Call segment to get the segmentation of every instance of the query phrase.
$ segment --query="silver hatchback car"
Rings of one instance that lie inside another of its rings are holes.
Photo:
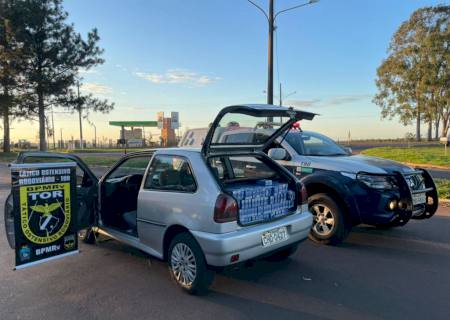
[[[304,119],[312,120],[314,114],[289,108],[269,105],[240,105],[225,108],[218,114],[207,135],[202,149],[177,148],[152,150],[127,154],[98,179],[82,160],[73,155],[37,152],[20,153],[16,163],[71,160],[78,163],[78,203],[80,236],[86,243],[95,243],[96,234],[106,235],[168,262],[171,275],[179,286],[191,293],[205,292],[213,280],[214,270],[261,256],[282,259],[292,254],[300,242],[306,239],[312,224],[312,216],[308,209],[306,191],[294,175],[267,156],[264,151],[274,140],[287,132],[294,122]],[[238,136],[226,143],[221,143],[221,135],[230,130],[235,130],[239,124],[255,128],[253,142],[249,145],[247,135],[242,142]],[[12,217],[12,201],[10,196],[6,204],[6,222]],[[269,135],[260,135],[262,126],[276,129]],[[10,244],[15,245],[10,227],[8,231]],[[12,223],[5,223],[8,228]]]

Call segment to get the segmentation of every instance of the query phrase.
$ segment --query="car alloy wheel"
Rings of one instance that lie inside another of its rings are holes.
[[[195,257],[193,251],[184,243],[177,243],[174,247],[172,251],[171,257],[171,261],[172,271],[175,278],[182,286],[187,287],[191,286],[195,280],[197,273],[197,265]]]
[[[324,237],[330,235],[333,231],[335,224],[335,219],[332,211],[325,205],[321,203],[317,203],[312,206],[313,222],[313,231],[317,234]]]

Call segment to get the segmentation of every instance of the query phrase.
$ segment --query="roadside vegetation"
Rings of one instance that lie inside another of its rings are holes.
[[[383,147],[367,149],[360,152],[365,155],[374,156],[391,159],[396,161],[409,163],[442,166],[450,168],[450,150],[447,151],[447,155],[445,155],[444,146],[438,147],[412,147],[408,148],[390,147]]]
[[[381,108],[381,117],[389,119],[398,118],[403,125],[417,124],[415,137],[417,141],[421,141],[421,127],[424,123],[427,127],[427,141],[447,136],[450,126],[450,91],[449,80],[450,74],[448,48],[448,41],[450,34],[450,5],[438,5],[431,7],[426,7],[416,10],[398,29],[393,36],[388,49],[388,54],[377,70],[376,86],[379,90],[372,101]]]
[[[438,190],[439,198],[442,199],[450,200],[450,180],[440,179],[435,179],[435,182],[437,186]]]
[[[80,158],[84,161],[90,166],[111,166],[118,160],[123,156],[119,154],[116,155],[104,155],[106,156],[94,155],[80,156]]]
[[[46,138],[54,137],[55,131],[48,123],[48,113],[55,108],[70,112],[77,112],[80,116],[80,123],[82,118],[88,119],[89,114],[93,112],[109,113],[113,108],[115,103],[94,97],[93,94],[80,93],[80,87],[83,73],[95,67],[104,63],[103,54],[104,50],[99,46],[100,37],[96,28],[92,29],[84,36],[77,32],[63,7],[62,0],[30,0],[26,1],[10,0],[1,0],[0,5],[0,115],[3,119],[3,152],[10,152],[10,120],[19,119],[39,119],[39,150],[43,151],[47,150],[47,143]]]

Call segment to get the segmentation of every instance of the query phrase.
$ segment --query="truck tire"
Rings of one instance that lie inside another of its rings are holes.
[[[209,270],[202,250],[198,243],[189,233],[184,232],[175,236],[171,242],[167,255],[168,259],[169,271],[173,280],[177,283],[177,285],[190,294],[204,294],[206,293],[214,278],[214,272]]]
[[[317,243],[331,245],[337,245],[343,242],[347,237],[351,229],[351,225],[345,218],[343,210],[336,200],[324,193],[319,193],[311,196],[308,200],[310,211],[313,215],[313,225],[308,238]]]
[[[267,261],[278,262],[278,261],[282,261],[287,259],[291,256],[297,251],[298,247],[298,243],[297,243],[295,244],[294,244],[282,249],[275,252],[271,255],[266,258]]]

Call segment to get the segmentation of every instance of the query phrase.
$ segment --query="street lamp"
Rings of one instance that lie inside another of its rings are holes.
[[[288,11],[316,3],[320,0],[311,0],[305,3],[294,6],[280,11],[274,14],[274,0],[269,0],[269,12],[267,13],[258,5],[251,0],[246,0],[253,5],[264,14],[267,19],[269,28],[268,51],[268,70],[267,93],[267,104],[273,104],[273,32],[275,29],[275,20],[279,15]]]

